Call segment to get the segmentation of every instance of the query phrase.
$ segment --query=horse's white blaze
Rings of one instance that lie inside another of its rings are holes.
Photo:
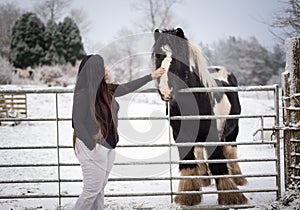
[[[230,113],[231,105],[226,94],[224,94],[220,102],[218,104],[216,100],[215,103],[215,105],[213,109],[215,115],[229,115]],[[217,119],[217,128],[220,133],[224,127],[224,122],[225,124],[226,119]]]
[[[161,76],[159,86],[160,91],[165,99],[168,99],[172,90],[169,88],[168,81],[168,74],[167,74],[171,64],[172,58],[172,52],[169,46],[168,45],[164,45],[163,47],[162,45],[162,50],[166,53],[166,57],[164,59],[161,64],[161,67],[165,69],[165,73]]]

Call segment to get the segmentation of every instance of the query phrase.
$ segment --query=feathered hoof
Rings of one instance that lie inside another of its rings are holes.
[[[218,197],[218,201],[219,205],[233,205],[246,204],[248,203],[248,199],[242,194],[244,193],[219,193]]]
[[[200,203],[201,203],[202,197],[202,195],[200,194],[186,194],[184,195],[176,195],[174,199],[175,203],[179,205],[183,205],[188,206],[196,205]],[[178,191],[180,192],[184,192],[197,191],[201,190],[201,181],[198,179],[183,179],[179,181]],[[199,175],[199,169],[197,166],[196,168],[192,168],[182,169],[181,172],[181,176],[195,176]]]
[[[236,185],[243,186],[248,184],[248,182],[246,178],[242,177],[240,178],[233,178],[234,181]]]
[[[218,201],[219,205],[227,205],[242,204],[246,204],[248,203],[248,199],[245,197],[243,193],[219,193],[218,196]],[[218,179],[217,182],[217,189],[220,190],[238,190],[234,181],[232,180],[234,179],[226,178],[224,179]]]
[[[202,195],[198,194],[198,195],[189,194],[187,195],[176,195],[174,199],[174,200],[177,205],[184,206],[191,206],[200,204],[202,200]]]

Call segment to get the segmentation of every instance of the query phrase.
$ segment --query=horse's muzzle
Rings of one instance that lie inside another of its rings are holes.
[[[172,99],[172,97],[170,96],[161,96],[162,100],[164,101],[168,101]]]
[[[163,92],[159,89],[158,88],[159,95],[160,95],[162,100],[164,101],[168,101],[173,98],[171,96],[170,94],[165,94],[167,93]]]

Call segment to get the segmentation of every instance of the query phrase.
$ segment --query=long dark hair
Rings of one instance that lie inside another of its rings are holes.
[[[102,141],[108,137],[110,129],[112,128],[116,141],[118,141],[117,127],[115,122],[116,118],[113,110],[112,102],[113,98],[113,94],[112,90],[114,86],[106,83],[105,78],[105,71],[104,62],[103,58],[99,55],[88,55],[82,59],[79,67],[78,76],[75,88],[75,92],[82,88],[87,88],[89,95],[89,100],[91,115],[94,119],[99,129],[97,134],[94,135],[94,139],[97,141]]]
[[[113,95],[112,94],[112,89],[111,85],[107,84],[105,80],[104,78],[101,82],[97,91],[95,103],[95,114],[96,122],[99,128],[98,136],[101,133],[105,139],[109,135],[109,131],[112,126],[113,129],[113,133],[117,142],[118,142],[118,138],[116,122],[115,123],[116,117],[112,109],[113,108],[112,103],[111,105]]]

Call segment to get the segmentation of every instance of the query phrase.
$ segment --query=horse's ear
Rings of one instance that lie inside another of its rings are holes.
[[[155,29],[154,34],[155,41],[157,41],[160,35],[160,33],[159,29]]]
[[[184,38],[184,33],[182,29],[181,28],[177,28],[176,31],[176,35],[182,38]]]

